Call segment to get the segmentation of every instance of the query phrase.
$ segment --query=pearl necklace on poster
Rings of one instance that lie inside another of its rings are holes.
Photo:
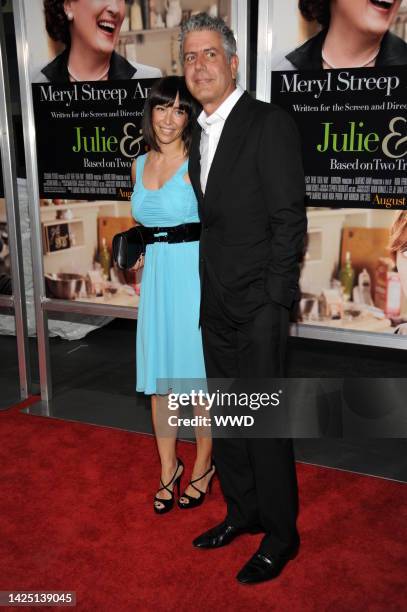
[[[98,76],[98,77],[90,79],[88,80],[97,81],[104,80],[107,76],[109,71],[110,65],[110,63],[108,66],[104,68],[103,73]],[[69,75],[71,79],[71,81],[76,82],[83,81],[84,79],[79,78],[73,74],[68,64],[67,70]]]
[[[381,48],[378,48],[372,57],[370,57],[368,61],[360,65],[356,66],[348,66],[348,68],[362,68],[367,67],[372,64],[373,66],[373,63],[376,59],[379,53],[380,49]],[[323,49],[321,54],[323,62],[329,69],[340,69],[327,60]]]

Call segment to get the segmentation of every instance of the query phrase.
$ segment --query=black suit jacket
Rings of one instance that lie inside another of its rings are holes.
[[[238,323],[250,320],[257,308],[270,301],[289,309],[300,296],[298,282],[306,230],[305,189],[299,135],[294,121],[285,111],[274,105],[254,100],[246,91],[233,108],[225,123],[210,171],[204,197],[200,183],[200,154],[199,149],[201,129],[198,123],[194,130],[189,163],[190,178],[198,199],[202,230],[200,245],[200,269],[203,303],[205,299],[205,279],[206,275],[224,313],[230,320]]]

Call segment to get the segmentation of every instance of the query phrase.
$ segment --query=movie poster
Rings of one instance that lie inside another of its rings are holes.
[[[324,0],[288,0],[273,3],[272,29],[273,33],[271,100],[286,109],[295,119],[302,137],[308,201],[308,247],[301,275],[300,319],[304,324],[335,329],[392,334],[405,334],[407,329],[407,102],[405,93],[407,84],[407,2],[398,0],[383,2],[372,0]]]
[[[126,81],[104,82],[83,82],[62,84],[32,84],[36,131],[39,189],[41,198],[123,200],[129,201],[132,189],[130,174],[132,160],[145,151],[141,125],[144,104],[155,78]]]
[[[207,10],[209,5],[202,0],[191,0],[186,7],[163,0],[56,0],[24,0],[24,5],[35,123],[44,267],[47,297],[124,306],[137,306],[141,273],[118,271],[112,260],[111,244],[114,234],[128,229],[135,223],[130,210],[131,183],[130,170],[132,160],[146,151],[140,130],[145,98],[154,81],[162,75],[181,74],[178,40],[181,20],[189,17],[193,11]],[[230,2],[221,1],[214,4],[213,10],[230,21]]]
[[[163,73],[159,68],[136,61],[134,52],[131,60],[117,51],[123,26],[129,24],[130,8],[124,1],[91,3],[85,0],[66,2],[36,2],[42,9],[49,43],[55,45],[55,57],[33,69],[33,99],[36,130],[38,168],[40,194],[42,198],[128,200],[131,192],[130,169],[132,160],[144,151],[141,132],[141,124],[144,103],[152,84]]]
[[[273,62],[271,97],[273,101],[288,110],[295,118],[303,139],[307,194],[310,205],[317,206],[329,202],[345,207],[407,210],[407,102],[405,93],[407,86],[407,50],[405,20],[400,0],[381,3],[363,0],[331,2],[306,1],[301,1],[298,20],[302,19],[307,25],[318,24],[318,30],[305,41],[297,40],[300,45],[281,53]],[[398,20],[405,24],[400,30],[401,36],[390,30]],[[284,9],[280,4],[275,12],[275,21]],[[307,34],[306,26],[298,31]]]

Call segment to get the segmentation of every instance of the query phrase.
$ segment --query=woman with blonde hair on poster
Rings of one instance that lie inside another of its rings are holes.
[[[115,51],[125,14],[125,0],[44,0],[44,9],[46,28],[51,39],[65,45],[65,49],[43,68],[33,82],[62,82],[91,81],[161,77],[161,72],[158,68],[141,64],[133,64]]]
[[[273,70],[307,70],[374,67],[403,65],[407,64],[407,42],[389,31],[396,17],[402,0],[299,0],[299,12],[305,20],[318,22],[322,28],[320,32],[286,55],[284,59],[274,66]]]

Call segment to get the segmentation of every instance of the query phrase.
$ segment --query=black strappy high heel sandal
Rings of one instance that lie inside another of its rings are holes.
[[[187,509],[194,508],[199,506],[203,503],[207,493],[210,493],[212,484],[213,477],[215,473],[215,465],[212,463],[211,467],[200,477],[196,479],[189,481],[188,485],[190,485],[199,493],[199,497],[194,497],[189,495],[184,492],[182,496],[189,500],[187,503],[183,502],[178,498],[178,504],[179,508],[183,509]],[[194,483],[198,482],[212,471],[214,470],[211,478],[208,485],[206,493],[197,488]]]
[[[170,511],[174,504],[174,490],[177,486],[177,490],[178,498],[180,495],[180,482],[184,469],[181,473],[176,479],[176,476],[180,467],[184,468],[184,465],[181,459],[177,458],[177,464],[176,469],[174,475],[170,481],[165,485],[160,478],[160,484],[163,486],[156,492],[158,493],[163,490],[167,490],[171,495],[170,499],[165,499],[159,498],[155,495],[154,502],[154,509],[155,513],[160,514],[164,514]],[[156,501],[163,505],[157,508]],[[172,490],[168,488],[173,483],[173,488]]]

